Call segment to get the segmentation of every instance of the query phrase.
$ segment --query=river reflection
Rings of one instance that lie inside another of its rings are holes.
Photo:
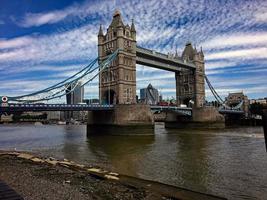
[[[162,124],[156,124],[154,135],[104,135],[98,136],[86,135],[86,126],[51,126],[17,125],[0,125],[0,149],[13,149],[31,151],[36,152],[45,156],[52,156],[61,159],[66,158],[81,163],[100,166],[120,173],[144,178],[191,189],[202,192],[206,192],[226,197],[230,199],[266,199],[267,193],[267,158],[264,143],[263,132],[261,127],[255,128],[244,128],[213,130],[185,130],[165,129]]]
[[[151,146],[155,141],[155,136],[90,136],[87,141],[89,150],[99,158],[103,158],[109,162],[111,168],[118,171],[123,174],[130,174],[134,176],[139,176],[138,172],[142,170],[143,166],[141,164],[146,162],[148,152],[151,152]]]

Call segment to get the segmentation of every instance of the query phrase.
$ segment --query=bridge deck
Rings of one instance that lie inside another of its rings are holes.
[[[79,111],[85,111],[104,110],[113,110],[115,106],[111,105],[104,105],[92,104],[88,105],[84,104],[14,104],[10,103],[12,104],[6,104],[4,107],[3,104],[0,106],[0,112],[14,112],[33,111]]]
[[[112,105],[108,105],[90,104],[91,105],[83,104],[17,104],[13,103],[5,104],[1,103],[3,104],[0,104],[0,113],[5,113],[5,112],[9,113],[16,112],[24,112],[31,111],[35,112],[46,111],[102,111],[100,110],[105,111],[114,110],[116,106]],[[173,106],[165,106],[151,105],[150,108],[155,111],[172,111],[185,115],[191,116],[192,114],[192,108],[185,108]]]
[[[141,47],[137,47],[136,50],[136,63],[139,64],[152,67],[169,71],[177,72],[181,71],[182,68],[190,69],[194,69],[197,67],[191,62],[186,62],[182,60],[172,58],[167,55],[147,49]]]

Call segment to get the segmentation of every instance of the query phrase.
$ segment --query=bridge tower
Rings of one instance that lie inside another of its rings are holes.
[[[184,50],[182,54],[182,59],[186,62],[192,62],[195,64],[196,68],[195,70],[183,69],[179,72],[176,72],[175,76],[176,78],[176,91],[177,103],[178,105],[183,104],[189,105],[190,101],[192,102],[193,100],[193,107],[199,108],[204,106],[205,100],[205,83],[204,78],[205,72],[204,59],[204,55],[202,49],[198,52],[195,47],[194,49],[189,41],[186,45]]]
[[[127,25],[124,25],[120,12],[116,10],[113,16],[112,21],[107,30],[106,34],[103,33],[102,26],[100,26],[98,37],[98,44],[99,64],[110,54],[118,49],[122,50],[118,53],[116,60],[113,61],[110,67],[103,71],[99,76],[99,88],[100,102],[106,104],[136,104],[136,33],[135,26],[133,20],[131,26]]]

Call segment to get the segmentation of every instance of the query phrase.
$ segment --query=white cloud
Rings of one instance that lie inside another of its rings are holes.
[[[235,66],[237,65],[237,63],[232,61],[216,61],[214,62],[208,62],[205,64],[205,68],[206,70],[213,69],[223,68]]]
[[[247,68],[243,67],[243,69],[238,69],[234,68],[231,70],[224,69],[220,70],[210,70],[206,71],[206,75],[213,75],[217,74],[218,76],[218,74],[222,75],[229,74],[238,74],[251,73],[255,73],[253,74],[257,73],[257,74],[261,73],[265,73],[267,72],[267,68],[261,68],[263,67],[256,68],[258,67],[251,68]]]
[[[261,22],[267,22],[267,14],[266,9],[265,11],[259,12],[255,14],[255,17],[256,21]]]
[[[174,0],[144,1],[135,0],[117,2],[111,1],[86,1],[81,4],[74,4],[61,10],[57,10],[40,13],[27,13],[20,22],[21,26],[27,27],[64,22],[58,25],[58,29],[48,35],[43,35],[19,37],[11,39],[0,39],[0,69],[9,68],[5,71],[22,71],[21,63],[29,67],[28,71],[41,70],[47,66],[45,63],[53,62],[58,63],[69,61],[87,61],[97,55],[97,37],[98,27],[96,24],[103,24],[105,30],[111,21],[112,15],[116,7],[120,9],[125,23],[129,23],[131,18],[135,19],[137,34],[137,41],[139,45],[163,52],[174,51],[177,47],[181,52],[185,43],[189,40],[198,45],[203,44],[203,48],[207,62],[206,69],[211,73],[209,70],[221,69],[222,74],[225,68],[234,67],[247,61],[256,60],[255,67],[259,59],[265,59],[267,55],[267,32],[261,29],[250,29],[250,27],[256,27],[259,23],[259,19],[265,20],[264,15],[256,17],[259,10],[263,6],[264,2],[236,2],[232,1],[226,2],[222,8],[217,1],[178,1]],[[138,87],[145,86],[149,81],[158,87],[165,84],[169,84],[169,89],[163,89],[167,92],[173,92],[175,87],[174,75],[165,73],[157,69],[137,67],[137,71],[144,77],[137,77],[138,81]],[[62,75],[65,76],[74,71],[67,70],[68,64],[62,70]],[[60,73],[51,66],[46,69],[54,70],[55,77]],[[228,50],[221,51],[217,51],[226,47]],[[227,32],[221,36],[222,31]],[[222,80],[230,81],[224,77]],[[60,28],[64,31],[57,32]],[[81,28],[79,24],[85,24]],[[98,92],[94,88],[93,92]]]
[[[32,39],[31,37],[25,36],[24,37],[20,37],[12,39],[6,40],[8,39],[1,39],[0,37],[0,49],[14,48],[28,45],[31,43]]]
[[[80,4],[75,3],[61,10],[55,10],[46,12],[38,13],[28,13],[24,16],[22,20],[18,22],[18,25],[25,27],[39,26],[47,24],[52,24],[57,23],[66,19],[71,16],[73,17],[77,17],[81,20],[85,18],[89,15],[94,15],[99,14],[100,10],[105,11],[109,10],[109,5],[111,2],[107,0],[105,0],[100,2],[96,1],[97,2],[85,1],[84,3]]]
[[[232,88],[216,89],[216,90],[222,98],[226,97],[230,93],[239,92],[243,92],[244,94],[249,96],[250,95],[258,93],[262,93],[267,94],[267,87],[261,86],[258,86],[254,87],[250,87],[245,89],[243,88]],[[210,100],[210,99],[214,99],[213,95],[209,89],[207,89],[205,90],[206,96],[206,98]]]
[[[51,35],[45,36],[34,36],[20,37],[12,39],[6,40],[2,39],[0,42],[0,48],[4,49],[9,48],[15,48],[13,49],[0,52],[0,63],[12,63],[16,62],[27,61],[33,64],[41,63],[47,61],[58,61],[75,60],[79,61],[84,59],[88,60],[91,58],[96,56],[97,40],[97,32],[98,28],[91,25],[87,25],[74,30],[68,31],[61,33],[55,33]]]
[[[267,45],[267,32],[252,32],[250,33],[236,33],[229,35],[221,35],[206,41],[202,45],[204,49],[212,49],[227,48],[235,46],[242,46],[246,47],[249,45]]]
[[[226,59],[232,59],[234,58],[246,60],[247,59],[262,59],[267,58],[267,47],[263,47],[259,48],[243,49],[237,50],[221,51],[219,52],[206,54],[205,56],[207,60]]]
[[[55,12],[43,13],[33,14],[35,13],[30,13],[26,14],[26,15],[23,21],[19,23],[21,24],[20,25],[24,27],[39,26],[45,24],[50,24],[58,22],[62,20],[68,16],[68,13],[64,12],[57,11]]]

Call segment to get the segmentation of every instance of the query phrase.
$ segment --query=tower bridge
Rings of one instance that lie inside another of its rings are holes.
[[[215,97],[218,95],[205,76],[205,71],[204,54],[201,48],[199,51],[188,42],[185,47],[181,56],[176,55],[171,56],[138,46],[136,39],[137,32],[133,20],[130,26],[124,23],[120,12],[116,11],[113,15],[112,21],[105,33],[101,25],[98,33],[98,58],[93,61],[87,66],[76,74],[57,84],[31,94],[14,97],[9,97],[10,101],[22,103],[31,103],[27,105],[19,104],[12,104],[0,107],[0,112],[16,110],[24,111],[47,110],[88,110],[88,126],[95,125],[110,125],[114,126],[137,125],[147,125],[151,127],[153,124],[153,118],[151,110],[160,110],[169,113],[166,123],[175,124],[179,121],[183,123],[186,122],[209,123],[224,122],[223,116],[214,108],[205,106],[205,78]],[[155,106],[137,104],[136,99],[136,64],[138,64],[169,71],[174,73],[176,84],[176,91],[177,107],[162,108]],[[72,92],[75,88],[84,86],[98,76],[99,78],[99,94],[100,106],[87,105],[68,105],[58,104],[34,105],[33,103],[59,98]],[[184,104],[189,105],[190,101],[194,107],[185,109],[178,106]],[[98,67],[94,66],[98,61]]]
[[[117,56],[116,60],[112,62],[111,66],[99,74],[99,92],[101,102],[106,102],[112,104],[136,104],[136,64],[139,64],[174,72],[174,74],[176,81],[176,94],[178,105],[183,104],[188,104],[190,100],[194,102],[196,107],[203,107],[205,100],[205,84],[204,77],[205,73],[204,62],[204,55],[201,48],[200,52],[193,48],[191,43],[187,43],[181,57],[176,54],[173,58],[169,56],[152,50],[146,49],[136,45],[136,31],[134,21],[132,21],[131,26],[124,24],[122,17],[119,11],[115,11],[112,21],[105,34],[104,33],[101,25],[100,27],[98,37],[98,46],[99,62],[101,62],[116,49],[121,49]]]

